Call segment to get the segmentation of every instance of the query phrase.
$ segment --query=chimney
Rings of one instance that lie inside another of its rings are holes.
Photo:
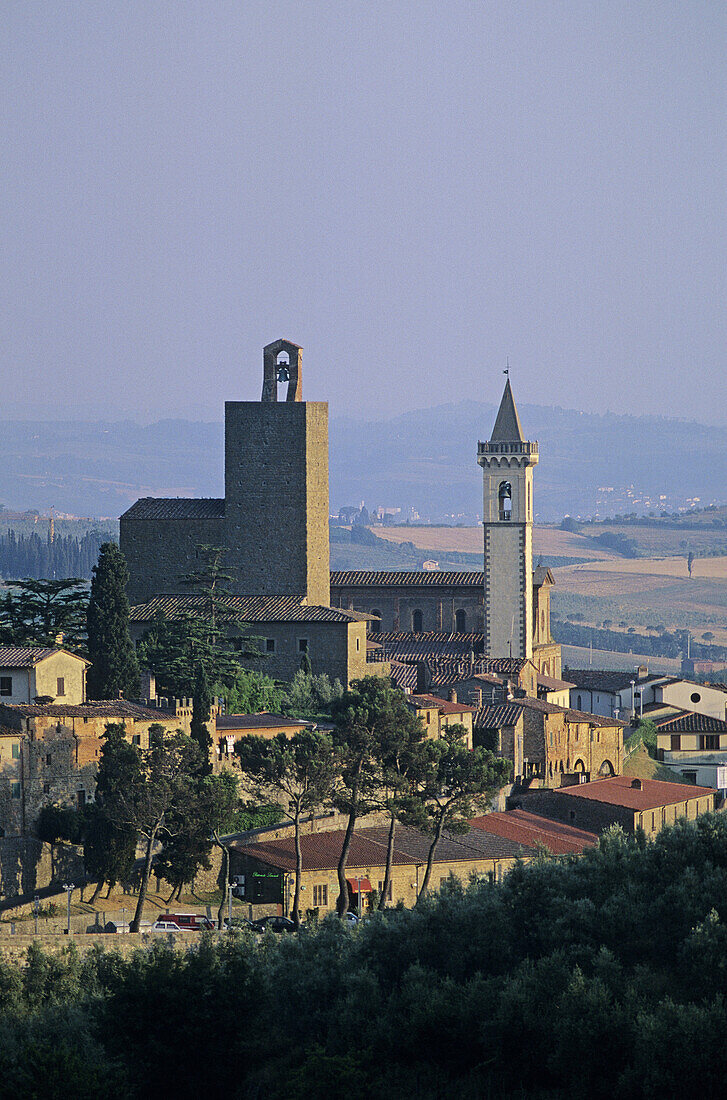
[[[457,690],[455,689],[450,689],[449,694],[449,701],[453,703],[457,703],[458,699]]]
[[[55,645],[62,648],[64,638],[64,634],[61,630],[55,637]]]
[[[637,778],[632,780],[630,785],[632,789],[643,790],[643,785],[641,779]]]
[[[648,666],[640,665],[637,669],[637,680],[641,680],[645,679],[648,675]]]

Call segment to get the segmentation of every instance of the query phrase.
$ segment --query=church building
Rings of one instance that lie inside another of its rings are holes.
[[[329,572],[328,406],[323,402],[302,401],[302,348],[280,339],[264,348],[261,401],[225,403],[225,497],[211,499],[141,498],[120,519],[120,545],[129,566],[132,634],[138,639],[160,613],[167,617],[195,609],[196,596],[188,578],[205,565],[206,547],[224,547],[231,618],[245,622],[263,654],[256,666],[275,678],[290,680],[306,655],[314,671],[349,682],[368,673],[388,675],[387,653],[374,645],[377,635],[416,638],[419,655],[437,657],[448,638],[459,635],[473,654],[525,662],[542,675],[558,679],[561,671],[560,648],[550,634],[550,570],[532,565],[533,470],[538,460],[538,444],[525,440],[508,379],[491,439],[478,445],[477,460],[483,471],[484,497],[483,572]]]

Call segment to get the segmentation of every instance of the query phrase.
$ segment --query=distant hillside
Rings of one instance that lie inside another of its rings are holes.
[[[117,516],[140,495],[218,496],[223,494],[223,425],[164,419],[148,426],[127,422],[3,422],[0,443],[0,503],[11,509],[56,509],[78,515]],[[675,499],[700,497],[702,503],[725,500],[725,450],[724,429],[662,418],[587,414],[556,408],[523,405],[519,408],[526,435],[540,442],[540,465],[537,473],[536,508],[540,522],[557,520],[565,514],[591,514],[600,490],[637,486],[640,492],[668,496],[666,507],[673,508]],[[490,404],[471,402],[409,413],[396,419],[372,423],[335,417],[330,426],[331,508],[361,502],[414,508],[426,517],[465,514],[474,518],[481,510],[481,477],[476,462],[477,441],[488,436],[497,410]],[[616,505],[612,511],[632,510]]]

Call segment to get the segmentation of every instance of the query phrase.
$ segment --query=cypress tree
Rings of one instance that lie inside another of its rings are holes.
[[[92,662],[88,672],[87,686],[90,699],[114,699],[121,693],[126,698],[136,698],[139,688],[139,671],[134,646],[129,635],[129,603],[126,591],[128,570],[124,556],[115,543],[107,542],[101,546],[98,561],[93,570],[87,616],[89,658]]]
[[[204,763],[202,769],[203,773],[211,772],[210,753],[212,742],[206,724],[210,718],[212,703],[212,695],[204,663],[200,662],[196,669],[193,697],[193,706],[190,730],[190,736],[199,746]]]

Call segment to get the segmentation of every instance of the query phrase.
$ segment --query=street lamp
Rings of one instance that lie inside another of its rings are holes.
[[[67,892],[67,925],[66,934],[70,936],[71,922],[71,894],[75,887],[75,883],[64,883],[62,888]]]

